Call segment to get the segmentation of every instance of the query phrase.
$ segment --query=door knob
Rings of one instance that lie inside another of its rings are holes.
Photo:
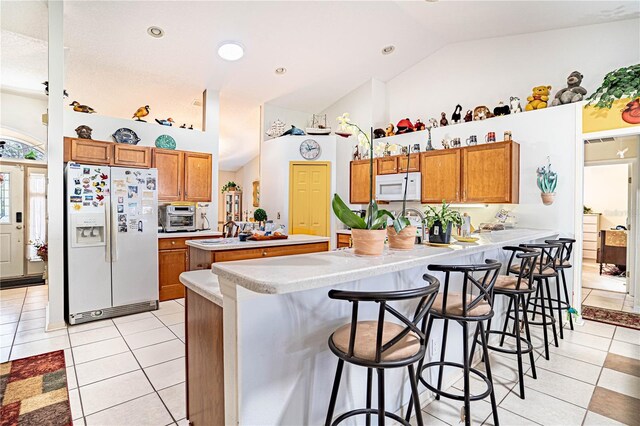
[[[18,225],[17,224],[16,229],[21,229],[24,227],[22,225]]]

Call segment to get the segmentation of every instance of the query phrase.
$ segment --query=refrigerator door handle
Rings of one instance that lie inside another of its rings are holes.
[[[110,237],[112,250],[111,251],[112,262],[116,262],[118,259],[117,236],[117,229],[119,225],[117,221],[116,212],[115,214],[115,209],[111,209],[111,221],[113,226],[111,226],[111,233]]]
[[[106,224],[105,235],[106,246],[105,253],[105,261],[110,264],[111,260],[111,224],[110,203],[106,201],[104,205],[105,207],[105,220]]]

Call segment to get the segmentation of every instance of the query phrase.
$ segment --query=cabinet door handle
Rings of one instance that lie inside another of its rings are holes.
[[[265,251],[263,251],[262,254],[262,256],[267,256],[267,252]]]
[[[172,241],[171,244],[174,245],[175,245],[175,241]]]

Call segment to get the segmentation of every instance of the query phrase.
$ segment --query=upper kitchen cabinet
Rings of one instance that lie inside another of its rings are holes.
[[[126,144],[114,144],[114,158],[113,165],[118,166],[124,166],[140,168],[150,168],[152,163],[151,158],[151,149],[148,147],[143,147]]]
[[[200,202],[211,201],[212,169],[212,158],[211,154],[188,152],[184,152],[184,201]]]
[[[421,187],[421,202],[426,203],[440,203],[444,200],[449,203],[454,202],[460,202],[461,164],[461,149],[450,149],[446,150],[436,150],[425,152],[420,155],[420,164],[422,182]]]
[[[420,154],[409,154],[409,159],[407,162],[407,155],[402,155],[397,157],[398,171],[400,173],[406,173],[407,171],[412,172],[420,172]]]
[[[158,197],[159,201],[179,201],[183,199],[184,158],[184,153],[180,151],[161,149],[154,149],[153,156],[153,167],[158,169]]]
[[[486,144],[463,148],[462,153],[462,202],[469,203],[479,202],[484,203],[506,203],[513,204],[519,202],[519,144],[512,141]]]
[[[350,204],[369,204],[370,188],[370,174],[369,159],[353,161],[350,164]],[[373,160],[373,171],[374,199],[375,197],[375,177],[377,173],[377,161]]]
[[[377,159],[377,174],[381,175],[388,174],[394,174],[398,173],[398,156],[389,156],[387,157],[381,157]]]
[[[110,165],[113,163],[114,149],[114,143],[97,141],[86,139],[68,138],[64,137],[64,161],[68,162],[72,161],[78,163],[85,164]]]

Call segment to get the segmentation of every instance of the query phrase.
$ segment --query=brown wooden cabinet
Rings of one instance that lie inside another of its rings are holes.
[[[200,202],[211,201],[212,167],[212,158],[211,154],[186,152],[184,154],[184,201]]]
[[[72,161],[78,163],[84,164],[111,165],[113,161],[114,151],[114,143],[84,139],[70,138],[64,138],[64,162]]]
[[[350,162],[350,204],[369,204],[370,188],[370,173],[369,160],[359,160]],[[377,161],[373,160],[373,196],[375,199],[375,177],[377,173]]]
[[[398,156],[389,156],[387,157],[381,157],[377,159],[377,174],[381,175],[390,174],[394,174],[398,173]]]
[[[150,168],[152,163],[151,158],[151,149],[148,147],[142,147],[126,144],[114,144],[114,148],[113,165],[118,166],[124,166],[140,168]]]
[[[351,234],[337,233],[337,239],[336,237],[337,244],[337,248],[347,248],[351,247]]]
[[[461,160],[461,149],[450,149],[448,150],[436,150],[425,152],[420,155],[421,165],[421,202],[426,203],[440,203],[444,200],[449,203],[454,202],[460,202],[460,182]]]
[[[398,167],[398,173],[406,173],[407,171],[412,172],[418,172],[421,170],[420,161],[420,155],[416,153],[417,154],[410,154],[408,162],[406,155],[402,155],[397,157]]]
[[[486,144],[469,147],[462,150],[462,202],[469,203],[479,202],[486,203],[519,203],[519,145],[512,141]]]
[[[183,152],[179,151],[162,149],[154,149],[153,154],[153,167],[158,169],[158,201],[179,201],[183,199],[184,157]]]

